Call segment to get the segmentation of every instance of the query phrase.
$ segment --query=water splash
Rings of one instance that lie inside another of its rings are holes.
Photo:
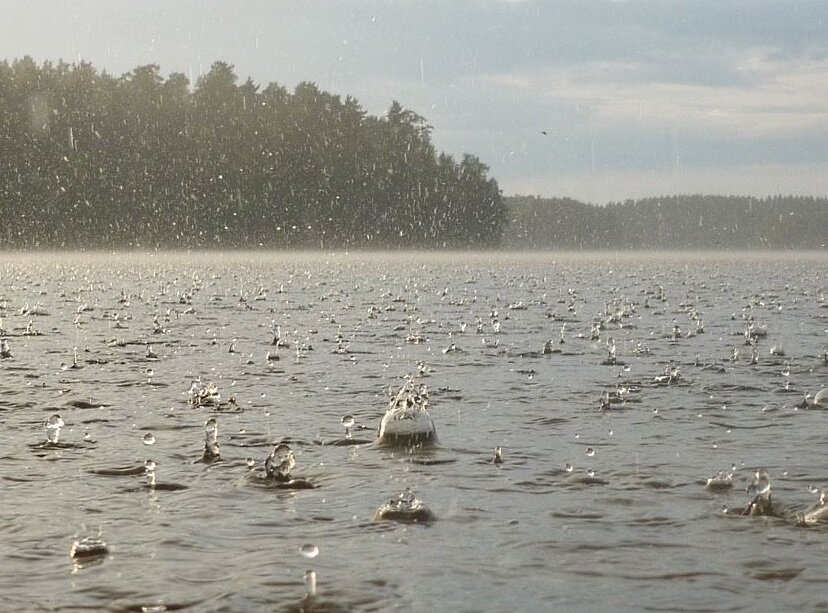
[[[156,440],[155,435],[151,432],[146,432],[142,438],[142,442],[144,445],[151,446],[155,444]]]
[[[265,460],[265,470],[267,477],[275,479],[279,481],[288,481],[290,478],[290,473],[296,464],[294,455],[290,447],[284,443],[279,443],[272,451]]]
[[[707,478],[705,482],[705,488],[712,491],[726,490],[732,488],[733,482],[733,472],[723,471],[719,471],[717,474]]]
[[[352,439],[352,430],[355,424],[355,421],[352,415],[346,415],[341,418],[341,423],[345,429],[345,435],[346,439]]]
[[[109,554],[109,549],[107,544],[100,534],[83,537],[79,539],[76,537],[70,549],[69,557],[75,560],[87,560],[100,557]]]
[[[374,520],[389,520],[405,522],[428,522],[434,520],[434,514],[421,500],[417,499],[410,488],[406,488],[402,492],[381,506],[374,514]]]
[[[502,450],[501,446],[497,446],[494,451],[494,455],[490,463],[497,464],[502,464],[503,462],[502,454]]]
[[[306,588],[306,596],[309,598],[314,598],[317,594],[317,576],[315,570],[306,570],[304,576],[304,580]]]
[[[762,496],[770,492],[771,487],[768,473],[766,469],[763,468],[756,471],[752,480],[746,489],[749,496],[754,497]]]
[[[192,407],[197,408],[203,406],[216,406],[220,404],[221,396],[217,385],[213,382],[205,382],[200,379],[196,379],[192,383],[190,388],[187,393],[188,395],[188,402]]]
[[[47,439],[47,443],[55,445],[58,444],[61,430],[64,427],[65,423],[59,414],[56,413],[50,416],[45,423],[45,427]]]
[[[155,488],[156,484],[156,476],[155,472],[156,468],[156,463],[152,460],[146,460],[145,465],[145,476],[147,481],[147,485],[151,488]]]
[[[205,421],[205,443],[203,455],[203,459],[206,461],[211,461],[220,458],[220,445],[218,442],[218,427],[217,420],[212,417]]]
[[[8,340],[4,338],[4,339],[0,340],[0,359],[12,358],[11,348]]]

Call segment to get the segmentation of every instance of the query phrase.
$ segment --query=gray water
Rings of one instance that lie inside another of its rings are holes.
[[[648,610],[653,611],[826,610],[828,528],[798,528],[790,518],[739,517],[753,471],[768,468],[775,498],[804,509],[828,483],[827,412],[804,408],[803,398],[828,384],[828,303],[825,254],[178,254],[4,255],[0,269],[0,317],[12,356],[0,361],[0,548],[0,607],[4,610],[351,610],[355,611]],[[435,450],[393,451],[369,444],[390,395],[422,360],[440,444]],[[318,485],[316,489],[286,491],[263,479],[263,461],[276,442],[287,439],[297,459],[293,473]],[[408,486],[437,516],[427,525],[372,521],[374,510]],[[196,378],[217,384],[223,400],[219,407],[189,406],[187,392]],[[89,560],[69,558],[74,539],[99,534],[109,553]],[[221,459],[203,463],[204,423],[211,416],[217,419]],[[705,479],[721,470],[733,472],[733,489],[714,493],[704,487]],[[58,412],[65,423],[57,445],[46,445],[45,421]],[[763,330],[754,364],[743,334],[750,320]],[[348,446],[340,420],[346,413],[365,426]],[[626,401],[601,411],[601,395],[629,388]],[[318,596],[306,600],[305,571],[317,573]],[[149,487],[142,470],[147,459],[155,461],[157,487]],[[675,367],[682,378],[659,386],[654,378]],[[694,311],[703,320],[704,332],[692,335]],[[273,346],[275,325],[291,347]],[[319,547],[316,558],[300,554],[305,543]],[[491,464],[494,447],[502,446],[503,464]],[[595,320],[605,322],[597,340],[590,339]],[[607,363],[610,338],[616,345],[616,363]],[[554,353],[540,352],[548,339]]]

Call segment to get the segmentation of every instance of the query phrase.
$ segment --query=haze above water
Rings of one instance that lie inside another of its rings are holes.
[[[0,608],[19,610],[391,610],[746,610],[824,610],[826,527],[798,528],[790,518],[739,517],[754,470],[768,468],[775,497],[795,510],[811,505],[828,480],[825,414],[802,401],[828,383],[828,257],[824,253],[783,253],[622,254],[298,253],[6,254],[0,267],[0,327],[10,355],[0,359],[0,486],[4,500]],[[392,390],[420,371],[441,444],[433,451],[395,452],[369,444]],[[283,490],[263,478],[263,462],[275,443],[286,439],[296,455],[293,474],[311,480],[317,489]],[[375,509],[408,487],[436,514],[428,525],[372,521]],[[101,536],[109,553],[79,563],[68,555],[76,538]],[[195,379],[218,386],[221,405],[192,408],[187,393]],[[205,421],[216,419],[221,459],[203,463]],[[718,472],[732,473],[733,487],[716,493],[703,485]],[[48,445],[45,424],[57,412],[63,423],[58,444]],[[346,414],[365,427],[347,441],[341,420]],[[318,597],[305,600],[307,570],[317,572]],[[156,487],[147,486],[145,461],[154,461]],[[496,446],[502,447],[503,464],[490,463]],[[746,343],[745,329],[754,330],[755,348]]]

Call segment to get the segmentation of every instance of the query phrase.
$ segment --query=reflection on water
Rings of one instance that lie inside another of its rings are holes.
[[[810,609],[827,606],[822,594],[828,464],[823,436],[828,378],[828,256],[821,254],[447,254],[6,254],[0,266],[0,485],[3,491],[4,564],[0,576],[0,601],[6,609],[286,610],[317,607],[332,610],[597,610],[608,604],[623,609],[740,610],[760,600],[767,609]],[[434,448],[376,445],[372,441],[384,415],[397,408],[395,427],[409,426],[425,404],[440,441]],[[771,500],[771,512],[743,518],[734,510]],[[422,522],[407,516],[414,508],[428,511]]]

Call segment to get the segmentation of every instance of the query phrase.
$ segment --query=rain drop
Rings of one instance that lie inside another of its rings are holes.
[[[300,546],[299,551],[302,556],[308,559],[312,559],[318,556],[320,550],[317,545],[308,543]]]
[[[143,444],[149,446],[154,445],[156,441],[155,435],[151,432],[147,432],[143,437],[142,440]]]

